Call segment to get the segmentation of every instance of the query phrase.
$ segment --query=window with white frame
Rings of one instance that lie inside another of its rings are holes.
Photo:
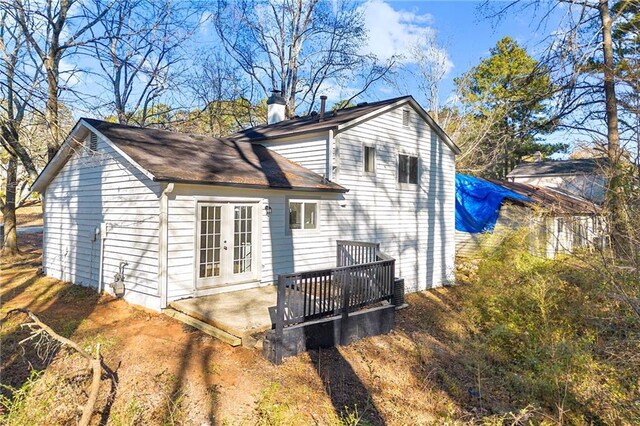
[[[317,229],[318,225],[318,201],[289,200],[289,230],[296,230],[300,229],[309,230]]]
[[[418,157],[409,155],[400,154],[398,157],[398,183],[405,184],[417,184],[418,180]]]
[[[363,169],[365,173],[375,173],[375,166],[376,150],[374,146],[363,145]]]

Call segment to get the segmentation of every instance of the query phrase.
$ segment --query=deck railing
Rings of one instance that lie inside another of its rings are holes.
[[[350,313],[381,302],[392,300],[394,291],[395,259],[380,252],[378,244],[349,241],[339,241],[337,251],[337,267],[319,270],[279,275],[275,325],[276,339],[281,338],[284,328],[309,321],[339,315],[346,319]]]
[[[339,240],[337,243],[337,248],[336,263],[338,267],[374,262],[377,261],[380,253],[379,247],[379,243],[374,243],[355,241]]]

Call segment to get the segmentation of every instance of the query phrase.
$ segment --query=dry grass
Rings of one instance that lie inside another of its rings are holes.
[[[534,396],[523,398],[511,388],[513,370],[505,367],[501,376],[500,361],[477,338],[482,332],[482,325],[468,301],[474,285],[440,289],[409,295],[410,307],[398,312],[396,330],[389,334],[366,339],[346,347],[310,352],[288,359],[279,368],[269,364],[257,351],[230,347],[164,316],[131,306],[121,300],[99,295],[93,291],[35,275],[40,253],[32,246],[21,259],[3,260],[0,268],[2,311],[19,306],[31,308],[57,330],[87,345],[101,342],[107,362],[118,369],[120,383],[113,403],[106,401],[106,387],[93,422],[117,425],[157,424],[300,425],[357,425],[500,424],[559,423],[557,413]],[[39,356],[31,347],[22,348],[16,344],[21,335],[16,323],[4,324],[1,332],[3,355],[1,363],[2,383],[14,388],[12,404],[6,402],[4,424],[24,424],[25,419],[36,419],[39,424],[69,424],[76,420],[85,395],[86,377],[73,375],[83,367],[77,358],[59,350]],[[33,369],[44,372],[31,377]],[[3,395],[11,397],[11,392],[4,388]]]

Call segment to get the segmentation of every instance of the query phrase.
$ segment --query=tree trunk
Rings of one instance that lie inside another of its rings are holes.
[[[47,73],[48,93],[46,107],[46,118],[51,134],[51,139],[47,144],[47,153],[49,162],[54,157],[58,150],[60,145],[60,128],[59,115],[58,88],[59,66],[57,58],[52,55],[48,59]]]
[[[612,36],[612,20],[609,9],[608,0],[599,0],[598,8],[602,26],[604,67],[604,85],[608,146],[609,173],[607,185],[606,206],[608,211],[610,227],[609,232],[614,251],[618,254],[622,254],[627,248],[627,238],[624,199],[624,183],[621,168],[621,155],[619,143],[619,129],[617,107],[617,101],[615,91],[615,69]]]
[[[16,202],[17,178],[17,157],[11,157],[8,164],[5,189],[6,193],[6,197],[3,209],[4,237],[4,243],[2,249],[2,256],[11,256],[19,253],[17,241]]]

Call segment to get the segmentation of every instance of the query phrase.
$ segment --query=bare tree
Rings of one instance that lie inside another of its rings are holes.
[[[181,46],[190,37],[195,26],[191,22],[195,10],[183,3],[166,0],[159,1],[147,0],[117,0],[107,13],[100,16],[98,25],[91,28],[92,48],[101,70],[98,76],[106,82],[106,88],[111,97],[107,102],[121,124],[133,123],[144,126],[154,113],[154,104],[171,89],[180,70],[176,67],[186,59]]]
[[[201,52],[192,73],[189,77],[188,86],[193,94],[197,104],[197,108],[189,114],[187,127],[192,131],[209,135],[215,137],[225,136],[243,128],[266,123],[266,108],[251,103],[256,85],[250,80],[244,79],[244,74],[237,64],[227,55],[216,52]]]
[[[553,33],[549,49],[544,53],[542,62],[550,68],[557,84],[557,110],[554,119],[563,118],[562,127],[600,136],[607,141],[607,154],[608,158],[606,204],[609,220],[610,237],[614,248],[618,254],[629,253],[629,242],[626,237],[629,226],[624,197],[626,175],[624,171],[625,155],[620,143],[620,130],[616,92],[614,49],[612,37],[613,24],[621,12],[612,13],[608,0],[557,0],[550,2],[538,0],[514,0],[496,9],[486,2],[484,6],[493,12],[491,16],[500,18],[509,13],[516,13],[522,10],[532,10],[540,14],[541,25],[545,25],[549,17],[560,18],[559,28]]]
[[[43,1],[29,0],[16,0],[12,1],[2,0],[2,9],[10,13],[12,18],[20,25],[26,39],[39,58],[45,71],[47,84],[46,117],[51,134],[51,139],[47,147],[49,159],[53,158],[61,143],[63,135],[61,131],[60,119],[61,65],[61,61],[66,55],[75,51],[78,47],[86,45],[90,41],[87,37],[90,31],[110,9],[114,0],[109,1],[97,0],[47,0]]]
[[[302,106],[310,113],[321,91],[329,85],[337,85],[360,80],[361,89],[356,91],[355,97],[383,78],[394,63],[394,57],[385,64],[379,64],[374,56],[362,52],[361,46],[365,44],[367,33],[363,24],[361,8],[347,0],[337,0],[332,3],[316,0],[252,0],[241,2],[230,2],[218,0],[214,16],[216,30],[227,52],[247,75],[260,87],[265,96],[273,89],[280,90],[286,100],[286,113],[288,117],[295,115],[297,109]]]
[[[4,243],[2,249],[3,255],[13,255],[18,253],[16,211],[25,201],[29,191],[19,191],[20,183],[18,168],[22,166],[26,172],[27,176],[34,180],[37,175],[37,169],[29,151],[21,139],[25,115],[36,95],[43,76],[37,62],[33,57],[21,28],[9,15],[6,11],[0,11],[0,70],[1,74],[0,95],[3,99],[0,103],[0,145],[6,154],[4,199],[0,198],[0,209],[3,215],[4,229]],[[27,180],[22,181],[22,190],[26,186]]]
[[[439,123],[439,113],[440,109],[439,94],[440,83],[452,66],[451,62],[445,50],[439,46],[435,35],[430,36],[426,36],[417,43],[410,47],[410,53],[415,65],[416,69],[414,73],[418,83],[418,87],[428,101],[428,107],[431,114],[434,119]]]

